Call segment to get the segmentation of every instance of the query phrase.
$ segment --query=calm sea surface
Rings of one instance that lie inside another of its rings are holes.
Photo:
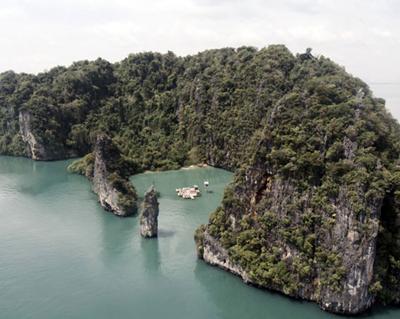
[[[248,318],[293,319],[340,318],[323,312],[315,304],[294,301],[281,295],[259,290],[244,284],[237,277],[205,264],[196,258],[193,237],[194,229],[200,224],[206,222],[209,214],[220,202],[224,186],[231,180],[231,174],[222,170],[209,168],[142,174],[131,179],[141,195],[153,181],[160,192],[160,238],[152,240],[142,239],[139,235],[138,218],[118,218],[102,210],[91,191],[89,182],[85,178],[66,173],[67,161],[44,163],[20,158],[0,157],[0,319],[116,319],[120,318],[189,319],[244,319]],[[176,198],[175,188],[196,183],[201,185],[204,179],[209,179],[213,192],[193,201]],[[400,319],[400,309],[387,308],[370,314],[367,318]]]

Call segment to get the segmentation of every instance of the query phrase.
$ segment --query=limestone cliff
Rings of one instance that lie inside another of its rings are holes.
[[[44,146],[38,142],[35,136],[32,131],[31,125],[32,117],[30,113],[26,111],[21,111],[19,114],[19,120],[20,134],[23,140],[26,144],[26,152],[28,156],[35,160],[44,160],[48,159],[48,155],[45,150]]]
[[[233,183],[226,189],[222,205],[211,216],[208,224],[199,228],[196,232],[195,238],[199,257],[210,263],[242,277],[244,281],[264,288],[281,292],[292,297],[315,301],[325,310],[336,313],[357,314],[366,310],[376,303],[399,303],[399,295],[397,285],[400,279],[399,238],[399,166],[393,165],[398,162],[399,152],[395,143],[389,142],[390,136],[382,137],[379,143],[387,143],[393,162],[388,160],[371,141],[364,138],[368,135],[372,137],[371,128],[367,123],[373,116],[370,112],[376,102],[355,97],[347,111],[346,129],[333,132],[332,127],[337,120],[337,113],[330,118],[327,108],[317,105],[303,109],[303,113],[296,113],[308,103],[304,94],[298,101],[292,99],[289,106],[283,99],[278,106],[280,112],[273,115],[263,131],[250,143],[255,152],[236,174]]]
[[[373,282],[373,270],[375,259],[375,251],[378,229],[379,201],[373,206],[369,207],[371,214],[367,221],[360,223],[348,200],[348,191],[344,186],[339,192],[338,197],[329,199],[333,210],[328,214],[321,211],[321,217],[311,216],[313,197],[318,195],[312,192],[304,194],[290,181],[253,170],[248,170],[245,175],[246,183],[235,189],[235,204],[227,203],[211,217],[210,224],[198,230],[196,237],[199,257],[210,263],[240,276],[245,282],[270,289],[280,291],[293,297],[316,301],[324,309],[332,312],[353,314],[363,312],[374,303],[375,296],[368,291]],[[326,219],[327,222],[312,220],[317,218]],[[308,229],[303,223],[310,223]],[[297,206],[297,211],[289,209]]]
[[[143,237],[157,237],[158,231],[158,225],[159,205],[155,188],[152,186],[146,193],[144,199],[142,203],[140,221],[140,232]]]
[[[86,164],[86,169],[81,172],[91,179],[93,186],[93,191],[98,195],[99,201],[102,207],[116,215],[123,217],[136,214],[137,210],[137,200],[136,191],[128,179],[129,175],[120,171],[122,158],[118,149],[107,135],[102,134],[97,137],[91,159],[92,163]]]
[[[34,160],[44,161],[57,160],[68,158],[76,156],[76,152],[68,148],[62,143],[50,140],[45,140],[47,139],[43,137],[47,134],[43,134],[43,130],[41,127],[41,133],[36,132],[34,125],[35,119],[33,114],[29,111],[21,110],[18,117],[19,130],[19,134],[21,137],[23,143],[25,143],[25,156],[32,158]]]

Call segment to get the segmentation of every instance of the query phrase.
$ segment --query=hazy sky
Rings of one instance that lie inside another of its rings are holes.
[[[394,115],[400,119],[400,104],[398,112],[393,105],[400,100],[400,82],[400,0],[254,0],[241,1],[235,0],[71,0],[0,0],[0,72],[11,69],[21,72],[38,72],[56,65],[69,65],[72,61],[102,57],[113,62],[126,57],[129,53],[149,50],[164,52],[171,50],[180,55],[195,53],[203,49],[247,45],[262,47],[269,44],[284,43],[294,52],[303,52],[306,47],[312,47],[314,54],[326,55],[345,67],[350,72],[368,82],[381,95],[387,93],[388,105]],[[382,90],[382,82],[394,83],[394,95]]]

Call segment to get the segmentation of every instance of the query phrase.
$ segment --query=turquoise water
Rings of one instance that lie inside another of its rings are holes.
[[[236,277],[196,259],[193,235],[196,226],[207,221],[208,215],[220,202],[223,188],[231,180],[231,174],[222,170],[209,168],[142,174],[134,177],[133,181],[141,195],[153,181],[160,192],[160,235],[158,239],[144,240],[139,235],[138,218],[118,218],[104,211],[99,206],[86,178],[66,173],[67,161],[46,163],[36,162],[20,158],[0,157],[0,319],[60,319],[169,318],[173,319],[188,318],[211,319],[278,318],[332,318],[337,317],[323,312],[315,304],[294,301],[281,295],[259,290],[244,284]],[[193,201],[180,199],[175,195],[175,188],[196,183],[201,185],[204,179],[209,179],[213,192]],[[368,318],[399,318],[400,310],[385,309],[368,316]]]

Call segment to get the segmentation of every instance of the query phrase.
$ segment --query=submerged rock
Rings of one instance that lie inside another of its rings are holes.
[[[157,194],[153,185],[145,194],[145,197],[141,207],[140,226],[140,232],[143,237],[157,237],[158,229],[159,204],[157,200]]]

